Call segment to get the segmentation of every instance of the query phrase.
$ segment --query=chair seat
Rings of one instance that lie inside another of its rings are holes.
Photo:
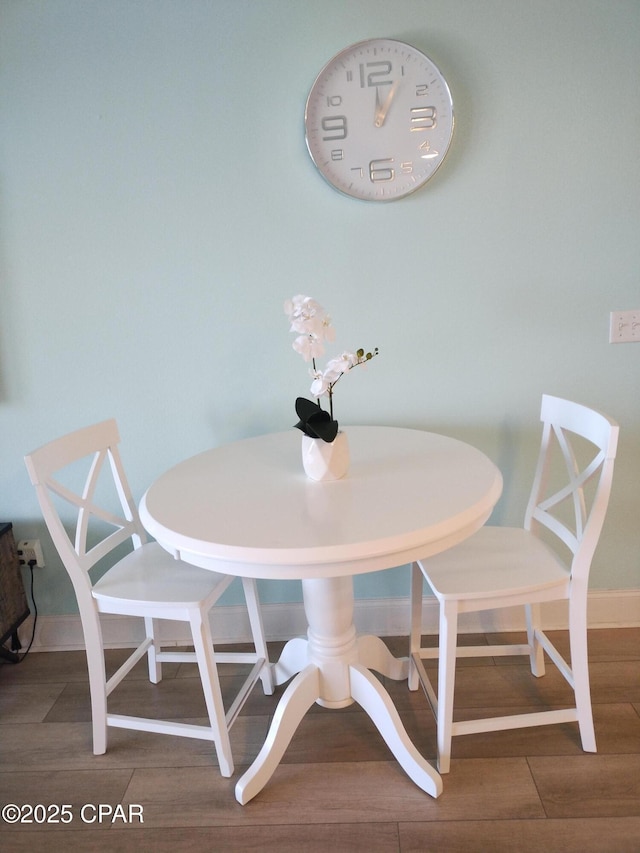
[[[117,604],[127,601],[142,605],[161,604],[165,607],[185,608],[196,606],[205,600],[219,587],[221,594],[233,579],[228,576],[195,567],[174,558],[157,543],[151,542],[131,552],[105,573],[93,586],[92,593],[103,613],[110,603]]]
[[[525,589],[532,594],[536,590],[547,590],[568,584],[570,577],[569,570],[552,550],[536,536],[523,528],[485,526],[468,539],[451,549],[420,562],[422,570],[437,598],[463,600],[513,595]]]

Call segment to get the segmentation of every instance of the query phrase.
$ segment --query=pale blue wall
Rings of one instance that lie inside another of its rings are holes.
[[[1,113],[0,210],[0,519],[14,521],[17,537],[41,537],[49,566],[38,576],[41,613],[70,613],[74,601],[43,529],[21,456],[55,435],[112,415],[119,420],[130,478],[136,497],[166,467],[208,446],[288,426],[293,423],[293,399],[308,390],[305,364],[293,353],[281,302],[298,291],[316,296],[333,314],[340,346],[379,346],[383,354],[369,370],[347,379],[337,394],[341,422],[398,424],[442,431],[473,442],[494,458],[505,474],[505,492],[495,520],[516,523],[522,515],[538,433],[537,417],[541,392],[570,396],[606,411],[622,423],[620,453],[610,517],[595,563],[591,584],[597,588],[640,588],[640,347],[608,345],[608,312],[640,307],[640,103],[639,94],[640,4],[635,0],[326,0],[314,3],[294,0],[0,0]],[[423,49],[441,67],[453,92],[457,126],[451,154],[429,186],[402,202],[374,205],[340,197],[317,175],[305,150],[302,119],[305,97],[320,67],[344,46],[371,36],[397,37]],[[405,594],[404,571],[360,579],[361,596]],[[264,593],[273,601],[298,596],[298,586],[273,584]]]

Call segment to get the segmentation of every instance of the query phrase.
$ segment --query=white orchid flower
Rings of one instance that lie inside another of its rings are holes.
[[[356,354],[351,352],[345,351],[339,356],[335,357],[328,362],[324,373],[331,383],[336,382],[339,377],[358,364],[358,359]]]
[[[335,337],[335,331],[331,325],[331,319],[323,307],[313,298],[300,295],[284,302],[284,310],[290,321],[290,331],[300,334],[310,334],[321,340],[333,341]]]
[[[322,331],[322,335],[323,339],[329,342],[333,342],[335,339],[335,330],[331,324],[331,320],[330,316],[326,312],[322,317],[321,325]]]
[[[300,334],[294,341],[292,345],[295,351],[302,355],[303,359],[308,362],[323,355],[324,353],[323,341],[313,334]]]
[[[314,380],[311,385],[310,392],[313,397],[318,398],[327,394],[330,386],[330,382],[322,372],[318,371],[311,371],[311,375],[313,376]]]

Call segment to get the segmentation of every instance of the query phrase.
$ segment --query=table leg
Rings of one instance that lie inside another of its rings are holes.
[[[376,678],[362,665],[351,665],[350,670],[350,679],[352,696],[368,714],[401,766],[416,785],[433,797],[438,797],[442,792],[442,779],[436,771],[424,758],[410,740],[388,693]]]
[[[395,658],[381,639],[372,635],[358,636],[358,659],[360,664],[394,680],[408,680],[409,658]]]
[[[308,665],[308,641],[300,637],[291,640],[287,642],[281,654],[279,659],[273,666],[273,677],[275,685],[280,685],[286,682],[295,675],[303,670]]]
[[[369,635],[358,638],[353,623],[353,581],[351,577],[303,580],[304,605],[309,627],[307,640],[299,638],[288,642],[274,670],[274,681],[279,685],[298,673],[286,690],[278,706],[266,741],[253,764],[236,784],[236,799],[244,805],[259,792],[274,772],[304,715],[314,702],[329,708],[343,708],[357,701],[370,717],[407,775],[424,791],[435,797],[443,791],[440,776],[422,756],[411,742],[389,695],[381,683],[369,672],[369,668],[396,680],[408,678],[408,660],[394,658],[380,639]]]
[[[236,784],[235,793],[237,801],[244,805],[260,792],[273,774],[304,715],[319,697],[319,669],[313,665],[309,665],[299,673],[286,690],[279,703],[265,743],[251,766]]]

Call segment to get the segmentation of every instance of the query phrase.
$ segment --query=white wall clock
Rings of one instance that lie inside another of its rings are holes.
[[[399,199],[420,188],[432,177],[445,158],[451,142],[454,124],[453,105],[448,85],[436,65],[415,47],[393,39],[382,38],[363,41],[344,49],[327,63],[314,82],[307,99],[305,111],[305,132],[308,151],[319,172],[333,187],[346,195],[365,200],[384,201]]]

